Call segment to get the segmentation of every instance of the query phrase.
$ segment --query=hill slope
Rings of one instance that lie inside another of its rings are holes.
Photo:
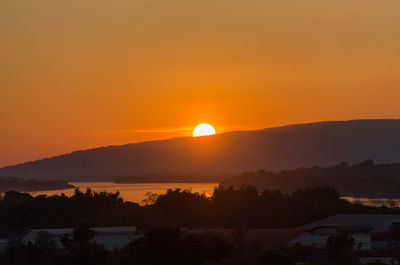
[[[271,172],[263,170],[259,170],[254,172],[243,172],[242,174],[223,180],[220,184],[227,187],[232,186],[239,189],[243,184],[255,186],[260,190],[279,190],[285,192],[293,192],[298,189],[303,189],[311,187],[328,186],[335,188],[341,196],[371,198],[399,198],[400,194],[400,163],[392,164],[383,164],[375,165],[372,160],[366,160],[361,163],[350,166],[345,162],[329,167],[317,167],[307,168],[303,167],[292,170],[284,170],[280,172]]]
[[[207,137],[194,138],[190,137],[105,147],[77,152],[0,169],[0,175],[42,178],[62,178],[69,181],[76,180],[101,180],[110,179],[116,176],[141,176],[154,174],[158,175],[213,174],[227,174],[264,168],[268,170],[279,170],[303,166],[308,167],[316,165],[322,166],[334,164],[343,161],[354,163],[368,159],[372,159],[377,163],[391,163],[400,161],[400,120],[357,120],[355,121],[329,122],[314,123],[271,128],[261,130],[225,133]]]

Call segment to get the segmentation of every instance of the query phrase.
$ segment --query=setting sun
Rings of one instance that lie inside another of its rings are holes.
[[[194,137],[203,136],[207,136],[212,135],[216,133],[214,128],[210,125],[206,123],[202,123],[202,124],[197,125],[193,131],[193,135]]]

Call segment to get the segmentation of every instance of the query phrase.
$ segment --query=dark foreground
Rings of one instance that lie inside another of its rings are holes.
[[[107,251],[104,246],[91,241],[94,232],[87,229],[75,229],[72,237],[66,237],[62,239],[63,248],[57,248],[52,240],[44,234],[38,237],[35,243],[26,245],[20,242],[14,242],[1,254],[0,265],[23,265],[27,264],[38,265],[50,264],[59,265],[166,265],[246,265],[293,265],[297,262],[304,262],[304,264],[323,264],[352,265],[357,264],[358,253],[352,251],[353,243],[351,237],[341,236],[333,237],[325,250],[296,247],[288,248],[262,248],[246,244],[240,237],[234,242],[227,240],[222,236],[215,233],[207,233],[200,235],[186,234],[177,229],[162,228],[149,230],[142,237],[132,242],[123,249],[112,251]]]
[[[176,265],[254,264],[289,265],[299,262],[310,264],[358,264],[357,257],[365,254],[354,251],[354,241],[348,234],[343,233],[330,237],[324,249],[296,246],[289,247],[285,246],[272,249],[264,245],[251,245],[241,236],[245,230],[253,228],[283,228],[300,226],[336,214],[400,214],[400,208],[372,207],[350,203],[341,199],[334,189],[327,187],[321,187],[296,191],[289,194],[278,191],[267,191],[259,192],[252,186],[244,186],[238,190],[220,187],[215,190],[213,196],[209,198],[204,195],[180,190],[171,190],[160,196],[150,194],[143,205],[123,201],[118,193],[94,192],[88,190],[84,193],[77,190],[73,196],[32,196],[26,193],[8,192],[0,202],[0,225],[2,229],[1,238],[12,239],[28,229],[37,228],[75,227],[73,234],[60,239],[63,247],[56,247],[53,239],[44,233],[27,244],[17,239],[11,241],[1,254],[0,264],[116,264],[155,265],[167,264]],[[122,249],[111,251],[93,241],[93,231],[84,227],[109,227],[112,226],[136,226],[141,235]],[[200,228],[214,231],[224,228],[229,228],[237,233],[233,240],[217,232],[187,233],[187,228]]]

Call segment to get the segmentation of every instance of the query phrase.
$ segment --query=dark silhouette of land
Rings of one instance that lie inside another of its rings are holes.
[[[155,195],[149,195],[142,205],[125,201],[120,197],[118,192],[94,192],[90,190],[83,192],[76,190],[73,196],[59,195],[48,196],[44,195],[33,196],[28,193],[23,193],[12,191],[5,193],[0,200],[0,231],[5,232],[10,236],[31,228],[90,227],[123,226],[152,227],[222,228],[235,228],[239,227],[256,228],[288,228],[302,225],[337,214],[400,214],[400,208],[375,207],[358,204],[353,204],[341,198],[335,189],[328,187],[321,187],[299,190],[289,193],[268,190],[258,191],[254,186],[243,186],[239,189],[219,187],[214,190],[212,197],[201,194],[179,189],[169,190],[165,194]]]
[[[252,244],[246,240],[247,228],[276,228],[295,227],[337,214],[399,214],[400,208],[373,207],[356,204],[340,199],[339,195],[334,189],[327,187],[319,187],[312,189],[298,190],[292,193],[283,193],[279,191],[257,191],[255,187],[244,186],[237,190],[221,187],[216,188],[212,197],[180,190],[170,190],[165,194],[154,197],[144,205],[124,201],[117,193],[98,192],[76,190],[74,196],[57,195],[48,197],[44,195],[33,197],[28,193],[8,192],[0,200],[0,239],[6,236],[11,239],[6,249],[0,252],[0,264],[9,265],[41,264],[88,265],[102,264],[117,265],[133,264],[216,265],[239,264],[270,265],[291,265],[296,264],[290,259],[303,261],[308,260],[322,262],[309,264],[349,265],[355,264],[354,241],[346,234],[340,234],[329,238],[327,246],[324,250],[298,246],[291,248],[282,246],[282,250],[264,249],[263,245]],[[144,231],[144,236],[132,241],[124,248],[114,251],[107,251],[104,246],[92,240],[94,232],[86,227],[107,226],[125,226],[136,226],[140,231]],[[72,236],[66,235],[61,237],[62,248],[56,247],[54,239],[45,233],[40,233],[33,243],[25,243],[14,236],[31,228],[55,228],[57,227],[74,227]],[[205,229],[201,232],[185,233],[186,228],[210,228],[210,233]],[[216,232],[225,230],[212,228],[230,228],[235,233],[230,236]],[[343,260],[350,257],[350,261],[344,264]]]
[[[370,159],[378,163],[394,163],[400,161],[400,120],[358,120],[356,121],[326,122],[286,126],[253,131],[245,131],[225,133],[207,137],[194,138],[190,137],[130,144],[119,146],[111,146],[76,152],[50,158],[7,167],[0,169],[0,175],[7,176],[34,177],[38,179],[64,179],[68,181],[84,180],[89,181],[112,181],[116,177],[138,177],[155,176],[204,175],[238,174],[241,172],[262,169],[276,171],[290,168],[334,165],[342,161],[346,161],[351,164]]]
[[[292,170],[284,170],[278,173],[263,170],[259,170],[255,172],[245,172],[239,175],[223,180],[221,185],[239,188],[243,185],[253,185],[260,189],[278,189],[286,192],[290,192],[300,188],[315,187],[321,185],[328,185],[337,189],[341,196],[363,197],[370,198],[400,198],[400,164],[386,164],[374,165],[373,160],[367,160],[360,163],[350,166],[346,161],[330,167],[317,167],[307,168],[303,167]]]
[[[28,191],[26,192],[39,191],[53,190],[62,189],[67,189],[74,188],[74,186],[62,180],[44,180],[28,179],[26,180],[21,178],[15,177],[0,177],[0,192],[5,192],[13,190],[14,191]]]

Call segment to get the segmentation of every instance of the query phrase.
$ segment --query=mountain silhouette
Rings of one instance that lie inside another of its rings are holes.
[[[0,169],[0,176],[34,177],[38,179],[62,179],[70,181],[83,180],[90,181],[109,180],[121,176],[139,176],[143,177],[155,175],[161,176],[208,175],[236,174],[241,172],[262,169],[275,171],[300,167],[325,166],[345,161],[353,164],[370,158],[377,163],[391,163],[400,162],[400,120],[355,120],[351,121],[333,121],[293,125],[250,131],[241,131],[225,133],[204,137],[186,137],[129,144],[118,146],[110,146],[74,152],[58,156],[6,167]]]

